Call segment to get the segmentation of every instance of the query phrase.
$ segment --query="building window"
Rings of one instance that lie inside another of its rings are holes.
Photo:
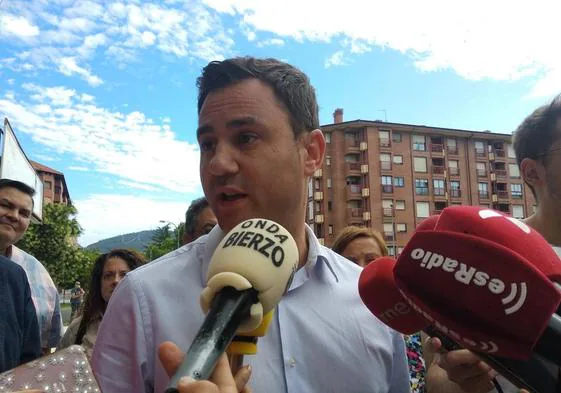
[[[328,201],[327,208],[328,206],[328,211],[331,211],[332,209],[332,201]]]
[[[316,200],[315,205],[315,212],[319,212],[317,213],[321,212],[321,206],[320,202],[317,202]]]
[[[512,205],[512,217],[519,219],[525,218],[524,217],[524,210],[522,205]]]
[[[484,162],[476,162],[476,170],[477,176],[483,177],[487,176],[486,165],[486,163]]]
[[[407,225],[404,223],[398,223],[396,226],[397,232],[402,233],[408,232],[407,231]]]
[[[403,163],[403,156],[401,155],[394,155],[393,158],[393,163],[398,165],[402,165]]]
[[[519,168],[517,164],[509,164],[509,174],[511,178],[519,178],[520,176]]]
[[[331,183],[331,178],[328,178],[327,181],[327,188],[331,188],[332,182]]]
[[[397,187],[404,187],[404,177],[394,177],[394,186]]]
[[[382,176],[382,185],[387,185],[391,186],[392,184],[392,176]]]
[[[59,186],[55,186],[55,193],[57,194],[61,193],[61,187]]]
[[[516,155],[513,146],[509,144],[507,147],[508,155],[509,158],[516,158]]]
[[[391,155],[389,154],[380,154],[380,161],[381,169],[384,170],[391,170]]]
[[[453,197],[457,198],[461,197],[460,184],[460,182],[458,181],[450,181],[450,185],[451,197]]]
[[[332,235],[333,233],[333,225],[329,225],[328,228],[328,234]]]
[[[435,196],[444,196],[445,194],[445,189],[444,180],[442,179],[433,179],[433,192]]]
[[[478,182],[478,188],[479,198],[486,199],[490,198],[489,197],[488,188],[488,183],[484,183],[480,182],[479,184]]]
[[[396,200],[395,203],[395,209],[398,210],[405,210],[405,201],[403,200]]]
[[[330,166],[331,164],[331,158],[330,156],[326,156],[326,166]]]
[[[47,190],[51,190],[52,188],[52,182],[50,181],[44,181],[44,189]]]
[[[325,133],[325,137],[326,143],[331,143],[331,133],[329,132],[327,133]]]
[[[413,149],[413,150],[418,151],[426,151],[426,140],[425,136],[419,135],[412,135]]]
[[[453,154],[457,154],[458,150],[457,149],[457,140],[453,138],[447,138],[447,149],[449,153]]]
[[[320,181],[319,179],[315,179],[314,182],[316,191],[317,190],[321,189],[320,188]]]
[[[458,164],[459,164],[457,160],[448,160],[448,170],[450,175],[453,176],[458,176],[459,174]]]
[[[416,195],[428,195],[428,180],[426,179],[415,179],[415,185]]]
[[[391,146],[390,139],[390,132],[388,131],[379,131],[379,138],[380,146],[384,147],[388,147]]]
[[[512,198],[521,199],[522,197],[522,184],[511,184],[511,192]]]
[[[483,141],[476,141],[474,142],[476,154],[479,155],[485,155],[485,146]]]
[[[401,133],[395,132],[393,132],[392,135],[392,141],[396,143],[400,143],[402,141],[402,137]]]
[[[389,246],[387,247],[388,251],[388,256],[395,256],[395,247],[393,246]]]
[[[426,158],[422,157],[414,157],[414,168],[415,172],[419,172],[426,173],[427,171],[427,162]]]
[[[416,217],[419,218],[425,218],[429,217],[430,213],[428,212],[430,211],[429,206],[429,202],[416,202]]]

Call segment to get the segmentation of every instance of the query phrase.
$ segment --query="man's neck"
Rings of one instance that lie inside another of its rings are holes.
[[[305,226],[302,226],[300,233],[296,234],[295,239],[299,254],[299,262],[298,269],[302,268],[306,263],[308,258],[309,244],[307,233]]]
[[[524,222],[541,234],[551,245],[561,247],[561,218],[554,212],[547,212],[545,209],[538,207],[536,213],[524,220]]]
[[[12,257],[11,256],[12,246],[10,245],[8,246],[0,246],[0,255],[4,256],[8,258]]]

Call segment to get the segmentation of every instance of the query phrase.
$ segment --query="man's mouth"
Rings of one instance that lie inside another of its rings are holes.
[[[219,195],[220,201],[224,201],[229,202],[238,200],[246,196],[246,194],[238,193],[222,193]]]

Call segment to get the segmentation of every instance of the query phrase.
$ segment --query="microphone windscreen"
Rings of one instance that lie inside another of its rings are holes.
[[[256,218],[243,221],[226,234],[215,250],[210,262],[207,274],[207,285],[201,294],[201,306],[206,314],[216,293],[228,286],[240,290],[252,288],[258,292],[258,302],[252,307],[249,319],[243,322],[238,333],[253,331],[262,323],[264,315],[275,307],[289,288],[298,266],[299,256],[297,245],[291,234],[278,223],[265,219]]]
[[[561,262],[557,254],[542,236],[536,231],[521,221],[498,211],[474,206],[452,206],[443,210],[435,228],[436,231],[448,231],[468,234],[500,244],[521,255],[551,280],[561,282]]]
[[[378,258],[366,266],[361,272],[358,285],[359,294],[363,302],[372,313],[385,324],[398,332],[409,335],[415,333],[424,329],[428,324],[424,318],[411,308],[398,290],[394,279],[393,270],[395,263],[394,259],[386,256]]]
[[[545,329],[549,320],[561,301],[561,295],[548,278],[520,255],[495,242],[463,233],[442,231],[421,231],[415,233],[399,257],[394,270],[394,275],[398,288],[411,305],[426,318],[429,323],[466,348],[499,356],[524,359],[530,355],[534,345]]]

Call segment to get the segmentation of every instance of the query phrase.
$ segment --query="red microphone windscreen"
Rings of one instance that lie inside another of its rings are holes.
[[[410,307],[397,288],[394,278],[393,271],[395,260],[390,257],[379,257],[364,268],[360,275],[358,286],[359,294],[363,302],[372,313],[386,325],[399,332],[405,334],[412,334],[424,329],[428,324],[424,318]]]
[[[394,269],[395,281],[400,291],[432,325],[468,349],[516,359],[525,359],[529,357],[534,346],[561,301],[561,295],[549,279],[520,255],[495,242],[458,232],[432,231],[423,231],[415,233],[401,254]]]
[[[432,230],[434,230],[437,225],[440,216],[438,215],[433,215],[423,220],[415,229],[415,231]]]
[[[486,239],[500,244],[521,255],[551,280],[561,282],[561,261],[553,249],[541,235],[524,223],[501,212],[485,208],[470,206],[453,206],[444,209],[435,227],[435,231],[449,231],[463,233]]]

